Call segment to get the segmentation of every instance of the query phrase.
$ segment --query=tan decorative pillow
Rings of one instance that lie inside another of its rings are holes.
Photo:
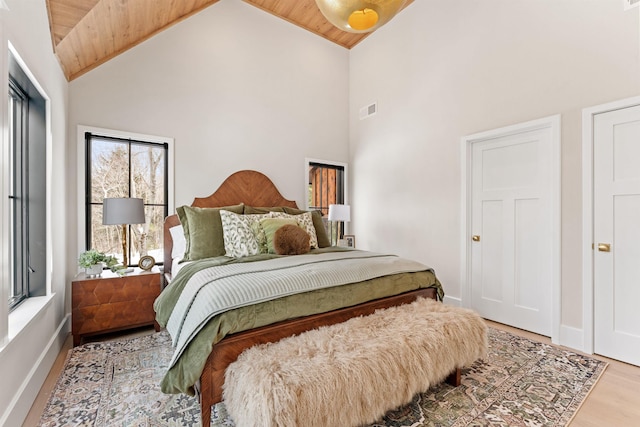
[[[275,231],[273,241],[275,253],[281,255],[298,255],[308,253],[310,249],[310,235],[298,225],[287,224],[282,226]]]

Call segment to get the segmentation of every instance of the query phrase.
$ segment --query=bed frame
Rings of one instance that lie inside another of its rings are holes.
[[[227,336],[214,346],[196,388],[201,408],[202,426],[210,425],[212,405],[222,400],[222,387],[224,383],[224,373],[228,365],[235,361],[241,352],[254,345],[278,341],[282,338],[320,327],[342,322],[353,317],[371,314],[378,309],[409,303],[421,296],[436,299],[436,290],[431,288],[412,291],[325,313],[288,320]],[[213,194],[205,198],[195,198],[191,206],[202,207],[218,207],[235,205],[242,203],[255,207],[284,206],[297,208],[295,201],[285,199],[268,177],[259,172],[247,170],[234,173],[228,177]],[[176,214],[166,218],[164,226],[164,269],[166,280],[171,281],[171,250],[173,244],[169,228],[181,224]],[[460,385],[460,369],[456,369],[446,381],[455,386]]]

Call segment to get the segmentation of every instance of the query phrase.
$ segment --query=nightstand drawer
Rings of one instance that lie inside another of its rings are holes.
[[[155,320],[155,313],[153,309],[153,303],[160,293],[161,287],[161,274],[153,272],[138,272],[120,277],[109,272],[105,272],[104,277],[88,278],[81,273],[72,284],[72,331],[74,338],[74,345],[79,344],[83,336],[154,324]]]

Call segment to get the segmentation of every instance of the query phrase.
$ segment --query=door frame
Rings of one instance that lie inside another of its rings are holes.
[[[551,288],[551,339],[553,343],[557,343],[560,336],[561,302],[560,274],[561,256],[561,152],[561,114],[543,118],[465,136],[461,138],[461,208],[461,270],[460,274],[461,292],[461,306],[471,307],[471,240],[472,230],[471,225],[472,211],[472,144],[488,140],[541,129],[551,129],[552,158],[549,167],[551,174],[551,199],[552,219]]]
[[[594,294],[594,252],[592,246],[594,242],[594,157],[593,153],[594,147],[594,123],[595,115],[640,105],[640,96],[637,96],[590,107],[583,109],[582,114],[582,237],[582,320],[583,332],[581,350],[592,355],[594,351],[594,336],[595,332],[594,321],[594,311],[595,307]]]

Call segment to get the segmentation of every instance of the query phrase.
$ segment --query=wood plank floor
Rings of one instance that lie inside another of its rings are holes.
[[[603,427],[607,426],[626,427],[633,427],[640,426],[640,368],[596,355],[599,359],[607,361],[609,365],[599,381],[583,404],[570,424],[571,427]],[[29,413],[23,425],[27,427],[37,426],[49,396],[62,369],[68,351],[72,346],[72,340],[69,336]],[[549,344],[551,339],[531,333],[488,321],[488,325],[497,329],[505,330],[524,337]],[[153,333],[153,328],[140,330],[124,335],[128,337]],[[98,340],[111,339],[115,336],[98,337]],[[118,338],[124,337],[120,334]]]

